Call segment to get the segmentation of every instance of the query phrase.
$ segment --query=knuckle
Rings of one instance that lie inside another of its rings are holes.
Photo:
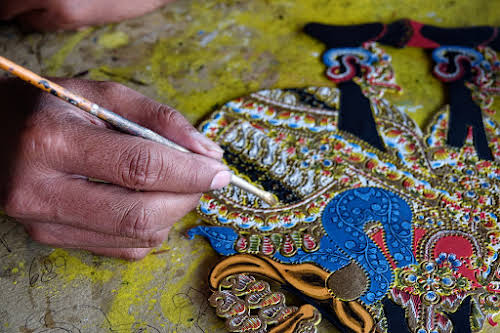
[[[154,223],[155,209],[147,205],[142,201],[137,201],[131,206],[125,210],[118,222],[118,234],[125,237],[143,240],[147,243],[154,240],[151,236],[155,233],[152,230]]]
[[[29,219],[53,221],[57,221],[59,218],[60,207],[59,202],[60,199],[56,191],[47,191],[46,189],[55,184],[51,182],[45,182],[30,178],[23,179],[16,175],[13,184],[14,189],[6,195],[3,208],[7,215],[19,219]]]
[[[180,125],[182,130],[189,131],[193,131],[194,129],[184,117],[183,115],[176,110],[168,106],[163,104],[156,105],[156,114],[160,123],[173,124]]]
[[[174,109],[166,105],[161,104],[157,106],[157,114],[166,122],[177,122],[182,117],[179,112],[178,112]]]
[[[191,184],[191,187],[197,186],[195,187],[199,188],[201,184],[206,184],[207,182],[207,178],[202,171],[199,170],[199,168],[193,168],[192,167],[190,176],[188,180],[188,184]]]
[[[117,97],[118,98],[122,96],[126,95],[129,90],[130,89],[122,84],[112,81],[102,81],[104,82],[99,82],[99,85],[101,85],[100,89],[104,94],[106,96],[110,96],[113,98]]]
[[[48,164],[55,159],[62,158],[68,154],[71,149],[70,145],[65,134],[56,127],[38,126],[32,126],[25,130],[21,139],[22,150],[31,158],[33,162]]]
[[[163,242],[164,241],[164,237],[158,232],[154,232],[148,237],[147,238],[146,242],[145,247],[150,248],[156,247],[160,246]]]
[[[160,176],[161,164],[162,160],[158,153],[150,149],[137,145],[124,151],[118,164],[119,166],[120,177],[126,186],[136,189],[142,189],[148,186],[153,185],[159,180]]]

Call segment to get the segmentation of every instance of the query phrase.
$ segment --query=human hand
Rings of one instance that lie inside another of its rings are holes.
[[[223,187],[229,183],[231,175],[226,166],[219,161],[223,152],[217,145],[202,135],[181,115],[170,107],[160,104],[116,83],[68,79],[54,81],[69,89],[126,118],[145,126],[196,153],[184,153],[144,139],[115,131],[104,122],[49,94],[40,91],[17,79],[1,79],[0,84],[0,100],[4,103],[0,115],[0,154],[3,162],[0,166],[0,207],[22,224],[34,240],[54,246],[86,249],[97,254],[133,259],[143,258],[152,247],[158,246],[165,240],[172,224],[196,206],[202,192]],[[103,180],[109,184],[88,181],[87,177]]]
[[[31,29],[43,31],[71,30],[87,26],[102,24],[112,22],[117,22],[142,15],[158,8],[174,0],[144,0],[140,1],[132,0],[88,0],[84,1],[78,0],[4,0],[0,2],[0,19],[5,20],[9,20],[14,19],[24,26]]]

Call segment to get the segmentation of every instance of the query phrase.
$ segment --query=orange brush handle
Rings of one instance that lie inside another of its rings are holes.
[[[19,65],[9,60],[4,57],[0,56],[0,68],[5,70],[25,81],[30,84],[35,86],[99,118],[109,123],[119,129],[127,133],[145,138],[184,152],[189,152],[188,150],[167,139],[160,135],[125,118],[90,101],[47,79],[42,77]]]
[[[96,108],[95,104],[84,98],[71,92],[65,88],[50,81],[11,61],[4,57],[0,56],[0,67],[23,80],[39,88],[76,106],[85,111],[92,113],[92,109]]]

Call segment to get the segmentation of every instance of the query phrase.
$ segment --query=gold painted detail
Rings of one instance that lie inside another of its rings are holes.
[[[271,291],[270,286],[267,282],[255,279],[253,276],[245,274],[235,274],[227,277],[219,284],[218,288],[209,299],[210,304],[216,308],[217,315],[226,319],[226,328],[231,332],[251,332],[258,333],[271,332],[276,333],[280,332],[287,333],[316,333],[321,317],[319,313],[314,307],[307,305],[300,308],[286,306],[283,293]]]

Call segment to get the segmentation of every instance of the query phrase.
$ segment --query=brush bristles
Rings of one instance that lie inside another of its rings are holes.
[[[278,205],[279,201],[275,195],[271,193],[258,188],[241,178],[233,174],[231,178],[231,184],[240,188],[246,191],[255,195],[271,206]]]

